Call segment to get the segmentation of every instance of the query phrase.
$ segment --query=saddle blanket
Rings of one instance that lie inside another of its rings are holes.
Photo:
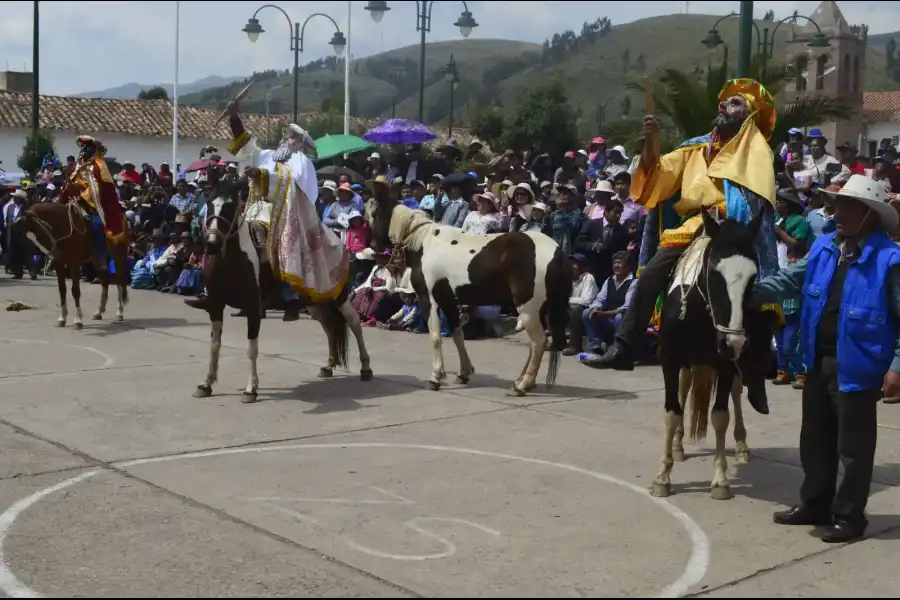
[[[670,293],[677,288],[683,288],[688,289],[694,286],[697,282],[703,266],[703,256],[711,238],[705,235],[701,235],[692,241],[680,258],[674,270],[674,276],[668,292]]]

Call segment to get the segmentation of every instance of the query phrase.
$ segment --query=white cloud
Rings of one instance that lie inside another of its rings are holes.
[[[103,89],[133,81],[142,83],[171,82],[174,77],[174,45],[175,1],[137,2],[41,2],[41,89],[46,93],[64,94]],[[235,76],[269,68],[288,69],[293,64],[288,25],[283,15],[268,7],[258,17],[266,32],[252,45],[241,30],[258,4],[244,1],[210,2],[181,1],[180,81],[188,82],[210,75]],[[566,29],[580,30],[581,22],[607,15],[615,25],[646,17],[684,12],[685,2],[582,2],[470,1],[468,6],[479,24],[470,38],[504,38],[538,42]],[[352,1],[352,53],[356,58],[419,42],[414,2],[394,0],[381,23],[374,23],[365,9],[365,0]],[[32,66],[32,1],[5,1],[0,4],[0,22],[4,23],[2,59],[13,71]],[[850,24],[869,22],[871,33],[900,31],[900,5],[888,2],[841,2],[841,9]],[[329,55],[333,24],[321,17],[314,17],[306,27],[301,64]],[[464,7],[461,1],[434,2],[432,28],[428,41],[462,39],[454,24]],[[303,2],[279,2],[292,19],[304,19],[313,12],[329,14],[346,31],[348,3],[343,1]],[[779,18],[795,11],[809,15],[817,8],[818,1],[784,2],[755,2],[757,19],[771,7]],[[739,1],[721,2],[690,2],[691,13],[725,14],[739,9]]]

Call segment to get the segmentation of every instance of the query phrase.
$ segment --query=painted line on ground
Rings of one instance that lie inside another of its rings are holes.
[[[101,366],[92,368],[91,370],[99,370],[111,368],[115,363],[115,359],[110,355],[95,348],[89,346],[59,342],[52,342],[44,340],[34,340],[14,338],[8,338],[4,341],[15,343],[25,343],[62,346],[83,350],[94,354],[105,360]]]
[[[296,451],[315,449],[361,449],[382,448],[422,450],[487,457],[555,468],[579,474],[632,491],[656,504],[681,524],[689,536],[692,548],[684,572],[655,597],[662,598],[675,598],[683,596],[706,576],[710,561],[710,542],[704,531],[690,516],[667,500],[653,497],[644,488],[609,475],[568,464],[489,451],[445,446],[391,443],[328,443],[324,444],[302,444],[224,449],[130,460],[111,464],[112,469],[125,469],[136,466],[165,462],[252,453]],[[0,590],[11,597],[28,598],[41,598],[40,594],[20,581],[11,570],[4,554],[4,542],[16,520],[29,508],[57,492],[88,479],[100,473],[102,469],[94,469],[39,491],[17,502],[0,514]]]

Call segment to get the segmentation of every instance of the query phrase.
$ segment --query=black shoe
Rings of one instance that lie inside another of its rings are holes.
[[[562,355],[565,356],[574,356],[580,353],[582,351],[578,349],[570,346],[566,348],[562,351]]]
[[[833,524],[822,533],[821,538],[825,543],[843,543],[852,541],[863,537],[867,526],[867,522],[864,518],[860,520],[847,520],[836,516]]]
[[[581,363],[589,367],[597,369],[611,369],[623,371],[634,371],[634,360],[632,354],[624,346],[617,342],[602,356],[595,358],[589,357],[581,360]]]
[[[774,512],[773,519],[776,524],[794,526],[816,526],[831,525],[833,521],[832,516],[829,511],[820,510],[816,510],[803,505],[798,505],[786,510]]]
[[[290,300],[285,303],[283,321],[286,322],[296,321],[300,319],[300,304],[299,300]]]
[[[209,303],[209,297],[204,295],[196,298],[189,298],[184,300],[184,303],[190,307],[202,310],[207,310]]]
[[[752,381],[747,382],[747,388],[748,400],[751,406],[760,414],[769,415],[769,410],[766,387],[765,378],[761,378],[757,381]]]

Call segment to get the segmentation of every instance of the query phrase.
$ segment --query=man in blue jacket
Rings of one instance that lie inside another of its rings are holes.
[[[777,524],[828,526],[821,537],[825,542],[840,543],[862,537],[867,526],[865,514],[873,470],[877,431],[876,404],[881,397],[900,396],[900,248],[888,235],[898,224],[898,213],[885,200],[884,186],[862,175],[852,175],[842,190],[834,193],[836,231],[818,238],[806,257],[756,284],[753,294],[754,302],[777,302],[796,294],[801,294],[801,350],[808,377],[803,391],[800,451],[804,480],[800,490],[800,504],[773,515]],[[839,460],[844,468],[844,479],[837,485]]]

